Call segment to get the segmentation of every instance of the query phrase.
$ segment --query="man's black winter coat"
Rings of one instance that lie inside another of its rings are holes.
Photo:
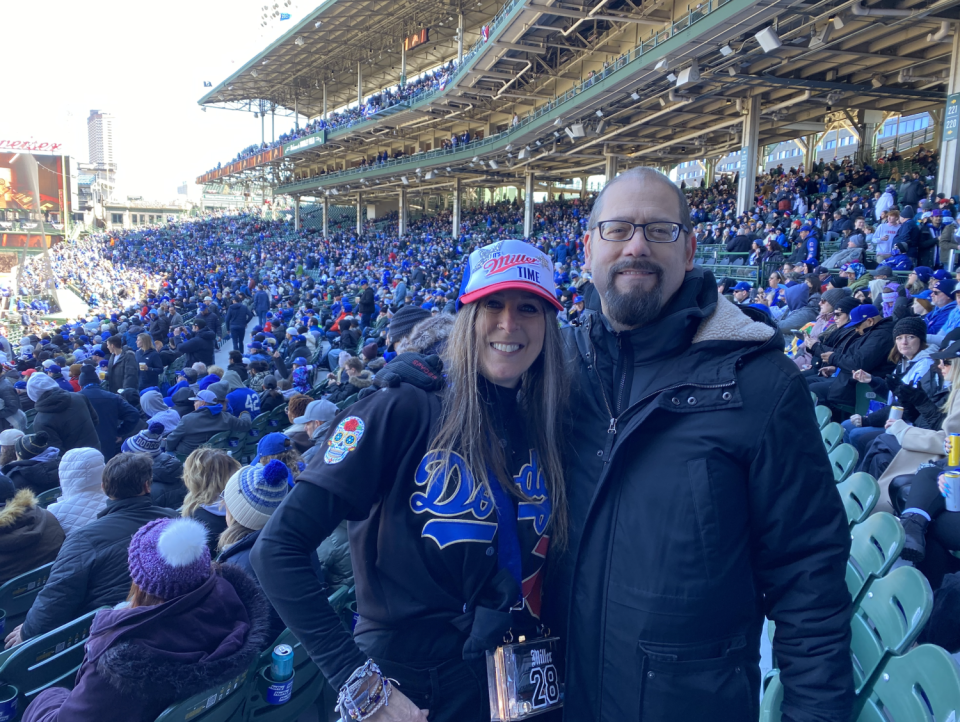
[[[195,336],[179,343],[176,349],[181,353],[186,355],[185,366],[191,366],[195,363],[200,362],[211,366],[214,362],[216,335],[212,330],[206,328],[200,330]]]
[[[806,382],[786,355],[777,329],[750,320],[726,299],[718,299],[713,275],[694,268],[657,322],[634,331],[615,334],[599,314],[587,313],[581,326],[564,329],[567,354],[578,371],[570,399],[577,416],[566,476],[571,535],[565,552],[551,558],[552,572],[545,585],[545,622],[566,641],[565,720],[580,722],[703,720],[738,722],[757,719],[760,687],[759,637],[765,616],[777,622],[774,646],[786,691],[782,717],[793,722],[848,720],[853,700],[850,643],[851,599],[843,578],[851,544],[846,519],[819,432]]]
[[[49,438],[49,445],[60,449],[61,455],[74,448],[88,447],[102,449],[97,431],[99,420],[97,413],[87,397],[79,393],[65,391],[61,389],[52,389],[41,395],[34,406],[37,411],[34,421],[34,432],[43,431],[47,433]]]
[[[109,500],[97,519],[71,533],[58,554],[47,582],[35,600],[23,624],[22,635],[24,640],[43,634],[101,606],[117,604],[127,598],[131,583],[128,565],[128,546],[133,535],[140,527],[157,518],[178,516],[174,510],[153,506],[150,495],[118,500]]]
[[[105,390],[96,386],[91,385],[81,389],[79,394],[86,398],[95,412],[98,419],[96,426],[96,432],[100,441],[100,449],[103,453],[104,459],[108,461],[120,452],[121,444],[116,441],[117,437],[125,438],[133,433],[140,419],[139,412],[119,395]]]

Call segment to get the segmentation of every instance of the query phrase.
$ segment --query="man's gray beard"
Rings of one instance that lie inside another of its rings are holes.
[[[607,315],[611,320],[624,327],[635,328],[647,325],[657,318],[661,310],[663,302],[662,280],[663,272],[659,266],[647,261],[622,261],[610,267],[606,280],[606,287],[602,293]],[[630,293],[621,293],[616,286],[616,275],[620,272],[629,269],[640,270],[656,274],[656,282],[651,290],[645,291],[637,287]]]

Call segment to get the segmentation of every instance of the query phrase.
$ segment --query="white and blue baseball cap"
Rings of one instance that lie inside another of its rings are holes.
[[[528,243],[518,240],[504,240],[479,248],[470,254],[461,284],[457,307],[501,290],[516,289],[531,292],[550,302],[558,311],[563,309],[556,296],[553,264],[548,256]]]

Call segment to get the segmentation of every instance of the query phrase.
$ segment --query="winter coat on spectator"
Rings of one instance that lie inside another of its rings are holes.
[[[138,349],[135,355],[138,366],[138,391],[151,387],[160,385],[160,377],[163,372],[164,366],[162,359],[159,352],[152,349],[148,352]],[[147,365],[147,370],[140,370],[138,365],[142,363]]]
[[[21,405],[20,396],[9,380],[5,378],[0,378],[0,417],[7,417],[21,410]]]
[[[320,546],[317,550],[318,557],[323,574],[324,581],[332,588],[344,585],[351,585],[355,582],[350,553],[348,530],[348,523],[345,519]]]
[[[365,369],[356,376],[349,378],[348,382],[337,386],[326,398],[334,404],[342,402],[351,396],[358,393],[363,389],[372,386],[373,382],[373,374],[368,370]]]
[[[250,562],[250,553],[261,531],[255,530],[236,543],[223,550],[217,558],[217,562],[231,564],[243,570],[256,584],[259,589],[259,582]],[[269,641],[276,639],[286,629],[286,625],[281,619],[275,609],[269,604]]]
[[[27,489],[22,489],[0,509],[0,585],[21,574],[33,570],[54,560],[65,538],[65,533],[54,515],[38,506],[34,493]]]
[[[819,314],[819,310],[820,294],[813,294],[807,298],[805,303],[789,310],[781,319],[777,325],[782,333],[789,333],[795,330],[798,330],[807,324],[815,321]],[[790,297],[789,292],[787,296],[789,308]]]
[[[215,555],[217,551],[219,537],[228,526],[226,520],[225,514],[226,508],[222,501],[221,503],[202,506],[195,509],[190,517],[202,523],[207,527],[208,533],[208,544],[211,551],[211,555]]]
[[[178,509],[182,506],[187,490],[182,478],[183,472],[183,465],[174,454],[162,452],[154,457],[153,476],[151,491],[151,497],[155,505],[172,509]]]
[[[957,251],[960,255],[960,244],[958,244],[956,234],[957,226],[954,222],[946,225],[941,226],[941,232],[938,240],[940,252],[940,262],[946,265],[951,250]]]
[[[155,341],[159,341],[166,343],[167,339],[167,335],[170,329],[170,320],[163,313],[153,317],[147,331]],[[135,345],[130,345],[132,349]]]
[[[261,290],[254,295],[253,303],[254,311],[258,314],[266,314],[270,308],[270,297],[266,292]]]
[[[238,417],[225,413],[222,404],[203,407],[184,416],[175,430],[166,437],[166,448],[169,453],[188,454],[208,441],[216,434],[226,431],[240,433],[245,432],[251,427],[251,418],[249,413],[245,411]]]
[[[247,324],[253,315],[249,307],[242,303],[234,302],[227,311],[225,319],[228,328],[245,328]]]
[[[919,179],[912,179],[902,183],[899,190],[899,197],[901,205],[907,205],[916,207],[920,199],[924,197],[923,185]]]
[[[828,393],[828,400],[837,404],[850,404],[855,397],[856,382],[853,378],[853,372],[862,369],[873,375],[885,375],[893,370],[893,365],[887,358],[894,345],[892,333],[894,322],[893,317],[886,317],[869,328],[862,334],[855,332],[845,336],[834,349],[834,354],[826,365],[836,366],[839,370]]]
[[[13,461],[3,466],[0,472],[11,480],[18,489],[31,489],[36,495],[60,486],[59,474],[60,454],[59,449],[50,445],[44,452],[30,459]]]
[[[131,580],[128,565],[128,547],[132,536],[140,527],[156,518],[177,516],[172,510],[155,506],[149,496],[142,495],[125,499],[109,500],[97,519],[73,531],[60,550],[46,584],[39,593],[27,615],[21,631],[24,640],[46,633],[101,606],[117,604],[125,600],[130,590]]]
[[[206,328],[199,331],[195,336],[177,344],[177,350],[186,356],[185,366],[191,366],[195,363],[200,362],[211,366],[214,362],[216,335],[212,330]]]
[[[139,389],[139,380],[140,376],[139,365],[136,354],[132,350],[124,349],[120,354],[111,358],[108,368],[107,377],[108,387],[111,392],[116,393],[121,389],[128,388]]]
[[[45,431],[48,435],[50,445],[58,448],[63,453],[74,448],[89,447],[101,450],[101,442],[98,433],[99,417],[88,396],[84,391],[77,393],[56,389],[45,392],[35,403],[36,415],[34,419],[34,432]]]
[[[103,453],[105,460],[108,461],[120,452],[120,444],[116,441],[118,436],[122,438],[133,433],[140,420],[139,412],[119,395],[105,390],[91,383],[80,390],[79,395],[88,401],[96,415],[96,433],[99,440],[99,448]],[[42,401],[47,397],[41,397]]]
[[[60,462],[59,475],[61,494],[57,501],[49,506],[48,510],[56,516],[65,532],[69,533],[95,520],[106,505],[109,498],[103,493],[101,485],[103,472],[105,464],[103,456],[97,449],[81,448],[68,451]]]
[[[227,683],[244,672],[271,641],[268,603],[249,576],[235,566],[224,565],[197,589],[154,606],[103,610],[96,615],[85,648],[85,655],[72,691],[56,686],[40,692],[25,712],[23,722],[68,722],[72,720],[96,720],[100,722],[152,722],[171,704]]]

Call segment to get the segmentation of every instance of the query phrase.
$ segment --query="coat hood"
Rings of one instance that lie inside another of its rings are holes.
[[[809,288],[806,283],[801,283],[787,288],[784,295],[786,300],[787,307],[789,311],[795,311],[806,306],[809,295]]]
[[[231,392],[237,389],[245,387],[238,373],[232,370],[227,370],[224,374],[222,382],[228,385],[228,392]]]
[[[439,314],[431,318],[427,318],[417,324],[411,333],[398,344],[396,349],[398,354],[410,351],[426,355],[441,354],[455,323],[455,317],[448,314]]]
[[[350,378],[349,382],[351,386],[355,387],[358,391],[366,388],[372,386],[374,377],[372,372],[364,368],[357,376]]]
[[[156,698],[184,699],[223,682],[247,668],[269,642],[269,605],[251,577],[236,566],[225,564],[195,591],[156,606],[102,611],[94,620],[86,651],[87,659],[96,663],[98,672],[114,687],[125,694]]]
[[[96,492],[102,494],[101,487],[102,479],[105,463],[103,455],[100,451],[90,448],[76,448],[65,453],[60,463],[59,470],[60,485],[62,492],[62,498],[70,498],[84,492]]]
[[[31,511],[37,508],[37,502],[34,493],[29,489],[20,489],[0,510],[0,533],[8,531],[22,524]]]
[[[148,416],[152,416],[161,412],[169,410],[167,406],[160,391],[156,389],[142,391],[140,398],[140,404],[142,409]]]
[[[70,393],[57,387],[43,393],[35,403],[35,407],[38,413],[63,413],[69,410],[71,405]]]

